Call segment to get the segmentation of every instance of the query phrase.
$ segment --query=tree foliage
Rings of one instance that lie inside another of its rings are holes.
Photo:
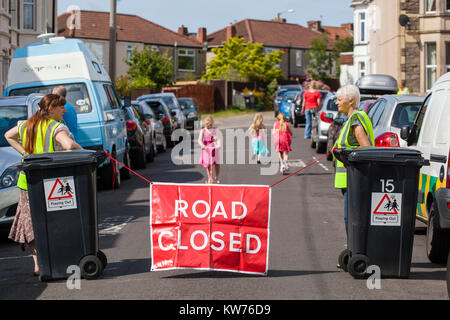
[[[306,56],[309,62],[309,66],[307,72],[309,77],[315,80],[320,80],[322,81],[326,79],[332,78],[331,72],[333,65],[333,55],[328,49],[328,39],[325,32],[321,38],[316,38],[311,41],[311,49],[307,52]]]
[[[268,83],[275,79],[283,79],[283,74],[278,66],[281,62],[281,56],[285,53],[281,51],[275,51],[266,55],[262,44],[249,42],[245,44],[244,39],[234,37],[222,43],[222,47],[213,48],[212,51],[216,56],[206,65],[206,72],[202,79],[209,80],[218,79],[223,80],[234,81],[253,82]]]
[[[125,61],[129,67],[127,74],[130,79],[132,87],[139,88],[153,88],[160,89],[166,85],[171,84],[174,76],[173,71],[174,66],[172,57],[169,57],[166,50],[162,56],[156,51],[152,51],[150,47],[148,45],[140,52],[134,47],[131,57],[129,61]]]

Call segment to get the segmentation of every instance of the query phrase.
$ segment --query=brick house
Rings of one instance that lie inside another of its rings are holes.
[[[150,46],[152,50],[157,51],[162,54],[167,51],[169,57],[173,57],[174,65],[174,72],[176,80],[196,79],[200,78],[204,70],[206,58],[206,49],[197,38],[172,31],[136,15],[116,14],[117,39],[116,46],[116,76],[126,75],[128,68],[125,60],[129,59],[134,48],[141,50],[146,46]],[[83,40],[91,51],[103,64],[108,72],[109,64],[109,12],[89,11],[81,10],[79,14],[79,22],[76,29],[68,29],[66,20],[71,19],[71,13],[65,13],[58,17],[59,29],[58,35],[68,38],[73,37]]]
[[[308,29],[298,24],[288,23],[284,19],[268,21],[262,20],[246,19],[230,25],[213,33],[207,35],[208,49],[219,46],[232,37],[241,37],[247,42],[257,42],[262,44],[267,53],[277,50],[281,50],[286,53],[282,56],[282,60],[280,67],[283,72],[285,79],[297,79],[301,81],[306,78],[308,66],[306,55],[311,46],[311,41],[315,38],[319,38],[324,31],[327,35],[331,46],[336,40],[342,37],[352,37],[351,33],[340,27],[322,27],[319,21],[315,21],[317,28],[313,26],[312,22]],[[214,54],[209,51],[207,59],[209,61]],[[330,70],[331,74],[335,70]]]

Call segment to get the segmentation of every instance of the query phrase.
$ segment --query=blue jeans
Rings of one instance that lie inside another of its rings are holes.
[[[348,236],[348,194],[347,189],[342,189],[346,191],[343,191],[344,199],[344,218],[346,233]]]
[[[312,117],[315,112],[315,109],[308,109],[310,110],[305,110],[305,129],[304,138],[307,139],[311,138],[312,124]]]

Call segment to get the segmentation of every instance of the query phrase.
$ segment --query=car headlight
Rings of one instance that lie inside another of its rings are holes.
[[[1,176],[0,179],[0,189],[8,188],[17,185],[18,175],[19,177],[19,170],[18,172],[17,167],[16,165],[14,166],[8,167]]]

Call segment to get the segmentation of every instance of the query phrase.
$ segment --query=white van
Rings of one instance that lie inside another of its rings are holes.
[[[81,39],[66,39],[62,37],[52,37],[52,34],[45,35],[46,41],[27,45],[16,49],[15,53],[10,66],[7,85],[3,96],[27,96],[32,93],[48,94],[57,86],[63,85],[67,91],[66,100],[76,109],[78,121],[78,142],[83,148],[95,150],[105,150],[121,163],[125,163],[128,158],[127,135],[124,115],[119,97],[108,74],[101,64],[94,58]],[[105,189],[118,188],[120,184],[120,174],[114,174],[120,170],[125,178],[125,169],[107,158],[98,171],[102,185]]]
[[[450,247],[450,169],[449,165],[450,149],[450,72],[438,79],[418,112],[413,128],[404,127],[401,131],[402,138],[408,141],[408,146],[422,152],[424,158],[430,160],[430,165],[422,167],[420,173],[419,188],[417,208],[417,219],[427,224],[427,241],[426,245],[427,255],[431,262],[438,263],[446,263]]]

